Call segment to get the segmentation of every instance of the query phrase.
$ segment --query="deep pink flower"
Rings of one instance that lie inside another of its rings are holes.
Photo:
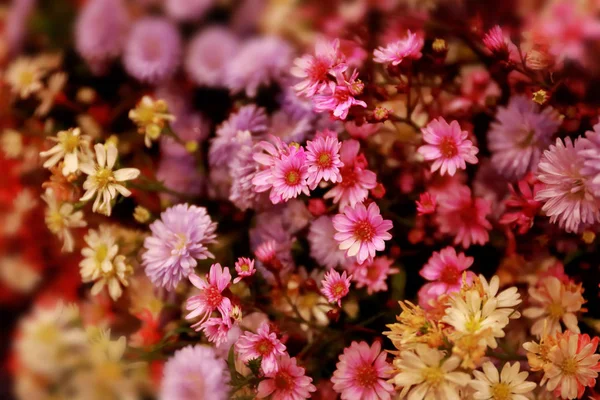
[[[345,250],[348,257],[356,256],[358,263],[362,263],[368,259],[372,259],[375,255],[376,251],[382,251],[386,248],[384,241],[392,238],[392,235],[388,232],[393,226],[391,220],[384,220],[381,216],[379,207],[375,203],[371,203],[367,209],[363,203],[352,207],[345,207],[341,214],[336,215],[333,219],[333,224],[337,233],[333,237],[338,241],[340,250]]]
[[[418,215],[420,216],[428,214],[434,214],[436,207],[436,197],[428,192],[420,194],[420,199],[416,202]]]
[[[387,400],[391,399],[391,395],[394,391],[393,385],[386,381],[392,376],[393,368],[386,361],[386,352],[382,352],[380,342],[376,341],[370,346],[365,342],[352,342],[350,346],[344,349],[343,354],[339,356],[339,361],[336,366],[337,368],[331,379],[334,385],[333,388],[336,392],[341,394],[341,400],[367,399],[376,400]]]
[[[457,169],[466,169],[466,161],[475,165],[478,161],[476,155],[479,151],[468,138],[468,131],[462,131],[457,121],[452,121],[449,125],[442,116],[430,122],[427,126],[422,129],[423,135],[423,139],[427,144],[419,147],[418,152],[427,160],[434,160],[430,170],[433,172],[439,169],[441,175],[447,174],[454,175]]]
[[[439,252],[434,252],[428,261],[419,272],[422,277],[430,281],[434,281],[429,286],[429,291],[434,292],[439,296],[440,294],[454,292],[459,290],[462,284],[463,272],[471,266],[474,260],[472,257],[468,257],[462,252],[457,254],[455,249],[449,246],[443,249]],[[471,280],[474,274],[470,271],[466,274]]]
[[[289,154],[283,155],[281,159],[275,161],[272,171],[273,176],[272,189],[269,196],[273,204],[281,202],[285,202],[290,199],[295,198],[301,193],[308,195],[310,194],[307,180],[308,176],[308,165],[306,162],[306,154],[303,148],[291,146],[291,150]]]
[[[216,310],[219,311],[223,319],[229,319],[232,307],[230,299],[221,294],[231,284],[231,276],[228,267],[222,268],[220,264],[216,263],[211,266],[209,273],[204,279],[195,274],[191,274],[189,278],[192,284],[200,290],[200,294],[190,297],[186,303],[186,309],[191,312],[186,315],[186,319],[192,319],[202,315],[201,320],[191,326],[198,330],[200,326],[205,320],[209,318],[211,313]]]
[[[339,153],[342,145],[336,137],[322,135],[317,137],[312,141],[307,141],[306,148],[306,159],[308,167],[308,183],[310,188],[314,190],[321,180],[328,181],[334,183],[339,182],[343,179],[340,173],[340,169],[344,164],[341,162]]]
[[[271,189],[273,185],[273,168],[278,160],[290,153],[290,146],[286,144],[278,137],[271,135],[269,136],[270,141],[261,141],[256,146],[257,151],[253,156],[254,160],[261,165],[261,171],[256,174],[252,179],[252,183],[255,187],[255,191],[259,193],[267,191]]]
[[[468,248],[472,244],[484,244],[489,240],[489,236],[488,232],[492,227],[486,217],[491,211],[491,206],[489,201],[481,198],[472,198],[470,187],[464,186],[460,186],[454,193],[448,193],[443,202],[440,202],[438,206],[438,214],[436,220],[439,226],[440,232],[454,236],[454,244],[461,244],[464,248]]]
[[[317,40],[315,47],[315,56],[307,54],[295,60],[291,73],[296,77],[303,80],[294,86],[294,88],[300,96],[311,97],[326,88],[328,84],[337,74],[346,71],[347,65],[343,62],[344,56],[339,50],[340,43],[338,39],[331,41],[322,38]]]
[[[364,86],[359,80],[356,80],[359,74],[355,71],[347,81],[340,72],[336,75],[337,83],[330,82],[328,86],[324,89],[322,93],[313,97],[314,109],[318,112],[331,112],[333,116],[341,120],[345,120],[351,107],[354,106],[367,107],[365,101],[357,100],[354,96],[361,94]]]
[[[542,206],[542,202],[535,200],[536,193],[544,187],[532,174],[528,174],[526,177],[518,182],[518,192],[514,185],[508,185],[511,192],[509,197],[505,202],[507,210],[498,221],[502,224],[518,227],[518,234],[525,234],[532,226],[535,218]]]
[[[386,257],[377,257],[372,260],[368,260],[361,264],[355,263],[349,267],[350,271],[353,275],[353,280],[357,283],[356,287],[359,288],[366,287],[369,295],[375,292],[386,291],[388,288],[386,281],[388,276],[399,272],[398,268],[392,268],[393,260]]]
[[[502,59],[508,59],[509,53],[509,45],[508,40],[505,36],[500,26],[496,25],[486,33],[483,38],[483,42],[487,49],[493,54]]]
[[[251,276],[255,274],[256,270],[254,266],[254,261],[255,260],[243,257],[240,257],[235,264],[235,269],[238,275],[233,281],[234,284],[239,282],[245,277]]]
[[[330,303],[336,302],[341,308],[341,299],[347,295],[349,291],[351,275],[347,277],[347,272],[345,271],[341,274],[333,269],[332,269],[325,273],[324,277],[321,283],[322,287],[321,291]]]
[[[389,44],[385,47],[380,47],[374,50],[374,61],[381,64],[390,63],[395,66],[401,63],[405,59],[411,59],[415,60],[420,59],[422,55],[421,50],[423,46],[424,42],[422,38],[408,30],[406,37],[395,42]]]
[[[245,332],[236,342],[235,347],[241,360],[245,362],[261,357],[261,368],[265,374],[276,372],[278,369],[277,357],[285,354],[286,347],[277,337],[276,333],[270,331],[269,322],[264,322],[258,329],[256,334],[249,332]]]
[[[279,369],[265,374],[265,379],[260,382],[257,389],[257,398],[265,398],[271,395],[272,400],[300,400],[310,398],[310,393],[316,391],[316,387],[312,383],[312,378],[306,376],[304,368],[297,366],[296,358],[290,358],[286,353],[277,360]]]

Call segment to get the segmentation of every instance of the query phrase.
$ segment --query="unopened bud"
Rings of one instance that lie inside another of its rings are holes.
[[[134,211],[133,216],[136,221],[140,223],[144,223],[148,222],[151,216],[149,210],[142,206],[137,205]]]

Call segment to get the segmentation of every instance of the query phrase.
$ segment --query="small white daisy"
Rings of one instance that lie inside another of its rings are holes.
[[[71,203],[65,202],[60,203],[54,195],[52,190],[48,189],[45,194],[40,197],[47,203],[48,207],[45,214],[45,221],[50,231],[63,241],[62,252],[72,252],[74,247],[74,240],[71,232],[71,228],[77,228],[84,227],[88,224],[83,220],[83,211],[74,211],[74,207]]]
[[[476,390],[473,396],[473,400],[527,400],[528,398],[524,394],[528,393],[535,389],[536,385],[534,382],[530,382],[526,380],[529,374],[525,371],[520,372],[520,366],[517,361],[513,364],[505,363],[500,374],[494,365],[490,362],[485,362],[482,367],[483,371],[473,371],[475,379],[470,382],[471,387]]]
[[[81,135],[81,131],[79,127],[57,132],[57,136],[48,138],[57,144],[50,149],[39,154],[43,157],[49,157],[42,166],[45,168],[50,168],[57,164],[60,160],[64,160],[64,164],[62,170],[64,176],[77,172],[79,168],[79,164],[88,160],[90,155],[90,150],[91,138],[86,135]]]

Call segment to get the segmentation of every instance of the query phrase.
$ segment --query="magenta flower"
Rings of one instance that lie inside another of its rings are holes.
[[[365,399],[378,400],[387,400],[391,399],[391,395],[394,391],[393,385],[387,381],[393,375],[393,368],[387,363],[386,359],[387,353],[381,351],[381,343],[377,340],[370,346],[365,342],[352,342],[339,357],[339,361],[336,365],[337,368],[330,381],[334,384],[333,388],[336,392],[341,394],[341,400]]]
[[[201,316],[201,320],[191,326],[195,329],[199,328],[210,316],[213,311],[218,310],[224,320],[230,318],[232,307],[230,299],[222,295],[223,291],[228,288],[231,282],[231,276],[228,267],[222,268],[220,264],[216,263],[211,266],[209,273],[204,279],[195,274],[189,276],[191,283],[200,290],[199,294],[189,298],[186,303],[186,309],[191,312],[186,315],[185,319],[192,319]]]
[[[260,382],[257,389],[257,398],[261,399],[272,395],[272,400],[297,400],[310,398],[310,393],[316,391],[316,387],[312,383],[312,378],[306,376],[304,368],[297,366],[296,358],[290,358],[286,353],[277,359],[278,368],[277,371],[272,371],[269,373],[265,373],[265,379]]]
[[[278,371],[278,364],[277,360],[278,356],[285,355],[286,347],[277,337],[276,333],[270,331],[269,322],[264,322],[258,329],[256,334],[250,332],[246,332],[236,341],[235,348],[238,353],[240,360],[246,362],[253,359],[261,358],[261,368],[266,375]]]
[[[375,62],[385,64],[389,63],[395,66],[400,64],[404,59],[413,60],[420,59],[422,55],[421,50],[423,46],[424,42],[422,38],[408,30],[405,38],[399,40],[389,44],[386,46],[375,49],[373,54]]]
[[[332,269],[325,273],[324,277],[321,283],[322,287],[321,291],[330,303],[336,303],[341,307],[341,299],[349,293],[350,281],[353,275],[347,276],[346,270],[341,274],[333,269]]]
[[[358,263],[362,263],[368,259],[372,259],[375,255],[376,251],[382,251],[386,248],[384,241],[392,238],[392,235],[388,232],[393,226],[391,220],[384,220],[381,216],[379,207],[375,203],[371,203],[367,208],[362,204],[358,204],[354,207],[345,207],[341,214],[336,215],[333,219],[333,224],[337,233],[333,237],[338,241],[340,250],[345,250],[348,257],[356,256]]]
[[[449,246],[443,249],[439,252],[434,252],[428,261],[419,272],[422,277],[433,282],[426,285],[429,293],[435,293],[436,297],[444,293],[456,292],[460,289],[463,276],[463,272],[471,266],[474,260],[472,257],[468,257],[462,252],[457,254],[455,249]],[[470,279],[475,275],[469,271],[466,276]]]
[[[483,38],[483,42],[487,49],[493,54],[502,59],[508,59],[509,53],[509,45],[508,40],[505,36],[500,26],[496,25],[486,33]]]
[[[436,197],[429,192],[425,192],[420,194],[420,199],[416,203],[418,215],[420,216],[434,213],[436,208]]]
[[[256,270],[254,266],[254,261],[255,260],[243,257],[239,257],[235,264],[235,269],[238,275],[233,281],[234,284],[240,281],[245,277],[249,277],[255,274]]]
[[[372,260],[368,260],[361,264],[355,263],[349,267],[349,268],[358,289],[366,287],[369,295],[376,292],[387,291],[388,287],[386,282],[388,276],[399,272],[398,268],[392,268],[393,260],[386,257],[377,257]]]
[[[296,77],[303,80],[294,86],[294,88],[300,96],[311,97],[327,88],[328,84],[337,74],[345,71],[347,67],[343,62],[343,54],[339,51],[340,44],[339,39],[329,41],[321,38],[316,41],[315,48],[315,56],[307,54],[295,60],[291,73]]]
[[[518,189],[513,185],[509,185],[510,191],[510,196],[504,201],[507,209],[498,222],[511,226],[516,227],[519,234],[525,234],[533,225],[535,216],[537,215],[542,206],[542,202],[535,200],[537,193],[542,189],[544,185],[535,179],[532,174],[528,174],[525,178],[519,181],[517,185]]]
[[[232,327],[232,320],[229,316],[228,318],[211,317],[200,325],[200,329],[204,332],[209,342],[214,343],[216,347],[220,346],[228,340],[228,334]]]
[[[310,194],[307,180],[308,178],[308,166],[306,162],[306,154],[303,148],[299,147],[291,146],[289,154],[283,155],[280,159],[275,161],[272,171],[273,178],[272,183],[272,188],[270,194],[270,198],[273,204],[284,202],[296,197],[301,193],[308,195]]]
[[[355,71],[351,76],[349,80],[346,80],[341,73],[337,73],[337,83],[331,82],[321,93],[313,97],[314,109],[318,112],[331,112],[333,116],[341,120],[345,120],[351,107],[358,106],[366,108],[367,106],[365,102],[357,99],[353,96],[361,94],[364,86],[361,82],[356,80],[359,74]]]
[[[306,148],[306,157],[308,168],[308,183],[310,188],[314,190],[321,180],[328,181],[334,183],[342,181],[342,177],[339,169],[345,165],[341,162],[339,152],[342,145],[336,137],[320,135],[312,141],[307,141]]]
[[[466,161],[475,165],[478,161],[476,156],[478,150],[469,139],[467,141],[468,131],[462,131],[457,121],[452,121],[449,125],[442,116],[439,118],[431,121],[426,127],[422,128],[423,136],[423,140],[429,144],[419,147],[418,152],[427,160],[434,160],[430,170],[434,172],[439,169],[442,176],[447,173],[451,176],[454,175],[457,169],[466,169]]]

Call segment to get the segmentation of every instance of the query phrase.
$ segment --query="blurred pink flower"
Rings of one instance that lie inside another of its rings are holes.
[[[508,40],[505,36],[500,26],[496,25],[486,33],[483,38],[483,42],[486,47],[490,52],[496,56],[501,59],[507,60],[509,55]]]
[[[357,283],[356,287],[359,288],[366,287],[368,294],[381,291],[386,291],[388,288],[386,281],[388,276],[399,272],[399,269],[391,267],[394,261],[392,259],[385,257],[377,257],[372,260],[368,260],[361,264],[355,263],[348,268],[352,274],[353,280]]]
[[[346,261],[345,252],[339,249],[339,245],[334,238],[336,232],[332,222],[332,218],[324,214],[311,223],[307,238],[310,245],[310,256],[314,259],[321,265],[327,268],[333,268],[337,266],[343,266]]]
[[[339,38],[331,41],[320,37],[315,44],[315,56],[307,54],[295,60],[291,73],[296,77],[303,80],[294,86],[294,88],[300,96],[311,97],[327,88],[329,82],[335,78],[336,74],[344,72],[348,66],[343,63],[344,58],[339,49]]]
[[[380,47],[373,51],[374,61],[378,63],[390,63],[395,66],[401,63],[405,59],[411,59],[415,60],[421,58],[422,54],[421,52],[424,42],[422,38],[408,30],[406,37],[395,42],[391,43],[384,47]]]
[[[517,185],[518,192],[514,185],[510,185],[509,188],[511,193],[508,199],[505,200],[505,204],[508,209],[502,216],[499,221],[502,224],[518,227],[518,233],[525,234],[532,226],[535,218],[542,206],[542,202],[535,200],[537,193],[544,187],[532,174],[528,174],[525,178],[519,181]]]
[[[418,201],[416,201],[418,215],[420,216],[434,213],[436,208],[436,197],[428,192],[420,193],[420,197]]]
[[[349,291],[352,275],[348,276],[346,270],[341,274],[333,269],[332,269],[325,273],[324,277],[321,283],[322,287],[321,291],[330,303],[337,303],[341,308],[341,299],[347,295]]]
[[[312,378],[306,376],[304,368],[297,366],[296,358],[290,358],[286,353],[277,360],[279,369],[275,372],[265,373],[265,379],[260,382],[257,389],[257,398],[261,399],[272,395],[272,399],[283,400],[292,400],[305,399],[310,397],[310,393],[316,391],[316,387],[312,383]]]
[[[245,362],[254,359],[261,358],[261,368],[266,375],[277,371],[278,367],[277,358],[282,355],[285,355],[286,347],[277,337],[276,333],[270,331],[269,322],[264,322],[258,329],[256,334],[249,332],[245,332],[238,340],[235,345],[236,350],[240,359]]]
[[[429,290],[436,292],[438,296],[443,293],[448,293],[458,291],[461,286],[463,276],[463,272],[471,266],[474,260],[472,257],[468,257],[462,252],[457,254],[455,249],[449,246],[443,249],[439,252],[434,252],[428,261],[419,272],[422,277],[433,282],[429,284]],[[471,279],[475,275],[468,270],[467,277]]]
[[[216,347],[220,346],[228,340],[228,334],[232,327],[232,322],[231,318],[212,317],[207,320],[201,324],[200,328],[204,333],[209,341],[209,342],[214,343]]]

